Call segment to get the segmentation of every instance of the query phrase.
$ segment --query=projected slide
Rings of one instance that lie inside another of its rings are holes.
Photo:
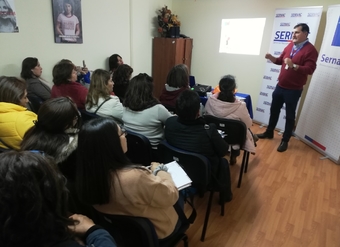
[[[247,19],[223,19],[221,26],[221,35],[219,51],[221,53],[240,54],[255,55],[259,55],[266,18],[249,18]]]

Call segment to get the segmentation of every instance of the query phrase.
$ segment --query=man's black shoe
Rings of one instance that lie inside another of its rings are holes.
[[[257,137],[261,139],[267,139],[265,138],[269,139],[273,139],[273,133],[271,132],[267,132],[266,130],[266,132],[259,134],[257,134]]]
[[[277,149],[278,152],[283,152],[287,150],[288,146],[288,142],[282,141],[281,142],[278,148]]]

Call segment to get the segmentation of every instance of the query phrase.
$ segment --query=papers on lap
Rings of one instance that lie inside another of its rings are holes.
[[[179,191],[180,190],[191,186],[192,181],[180,165],[175,161],[174,161],[166,164],[165,165],[168,169],[168,173],[170,173],[175,184]]]

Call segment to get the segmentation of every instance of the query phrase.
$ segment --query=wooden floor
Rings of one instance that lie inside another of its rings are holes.
[[[198,213],[196,220],[187,232],[190,247],[208,246],[213,247],[278,247],[310,247],[327,247],[340,246],[340,166],[329,160],[319,159],[322,155],[302,142],[294,138],[290,140],[288,150],[282,153],[276,151],[282,138],[276,131],[273,140],[258,140],[257,154],[250,156],[248,173],[244,175],[241,188],[236,188],[237,184],[241,159],[241,155],[236,165],[231,168],[232,187],[234,199],[225,205],[225,215],[220,217],[220,208],[217,202],[218,194],[215,194],[206,237],[204,242],[200,241],[201,232],[208,198],[208,193],[202,198],[194,198]],[[251,129],[255,134],[265,131],[255,124]],[[178,246],[183,246],[181,242]]]

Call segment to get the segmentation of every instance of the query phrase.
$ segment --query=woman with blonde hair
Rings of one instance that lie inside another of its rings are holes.
[[[86,100],[85,107],[86,105],[86,111],[96,114],[103,117],[111,117],[119,119],[122,119],[123,113],[123,107],[118,97],[114,95],[111,95],[113,88],[114,84],[112,80],[112,77],[109,72],[101,69],[98,69],[93,72],[91,79],[91,82]]]

